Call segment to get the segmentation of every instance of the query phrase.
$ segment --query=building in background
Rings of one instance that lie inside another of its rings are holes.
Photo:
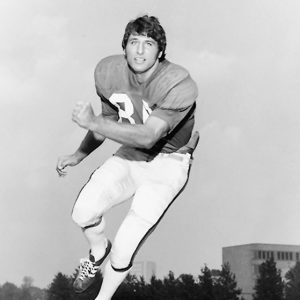
[[[156,265],[154,262],[150,261],[136,261],[138,262],[134,262],[130,272],[131,275],[135,275],[138,278],[143,277],[145,281],[145,282],[150,283],[151,278],[156,275]]]
[[[276,264],[277,269],[280,269],[283,280],[284,279],[286,272],[296,264],[296,262],[300,260],[300,246],[298,245],[265,244],[253,243],[255,244],[248,244],[235,246],[225,247],[222,248],[222,264],[229,263],[232,273],[235,274],[238,287],[242,289],[242,296],[247,300],[252,300],[252,295],[254,291],[255,282],[259,272],[259,266],[266,260],[273,257]]]

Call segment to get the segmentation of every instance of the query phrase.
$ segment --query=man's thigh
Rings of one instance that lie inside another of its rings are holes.
[[[94,171],[89,180],[82,189],[74,205],[73,212],[76,211],[80,214],[92,216],[101,216],[113,206],[118,204],[126,200],[132,196],[134,192],[134,186],[128,167],[127,161],[115,156],[113,156],[107,160],[104,164]]]
[[[181,192],[183,190],[188,179],[189,171],[189,156],[187,157],[183,156],[183,160],[179,160],[166,156],[158,157],[149,171],[147,180],[139,186],[134,196],[131,208],[137,215],[154,224],[160,219],[173,201]]]

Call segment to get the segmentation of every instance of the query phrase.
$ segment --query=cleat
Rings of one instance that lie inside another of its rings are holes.
[[[81,293],[85,291],[92,285],[95,280],[97,272],[100,270],[100,267],[103,262],[110,252],[112,246],[110,241],[108,239],[108,243],[104,255],[100,260],[96,261],[95,260],[94,256],[90,253],[88,258],[84,258],[80,260],[80,265],[78,274],[73,284],[74,291],[77,293]]]

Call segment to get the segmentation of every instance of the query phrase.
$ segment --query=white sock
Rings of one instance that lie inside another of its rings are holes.
[[[122,272],[118,272],[114,270],[111,266],[111,264],[110,259],[106,264],[104,271],[103,280],[103,282],[99,293],[95,300],[111,300],[112,295],[113,296],[117,289],[126,277],[130,270],[130,269],[126,271]]]

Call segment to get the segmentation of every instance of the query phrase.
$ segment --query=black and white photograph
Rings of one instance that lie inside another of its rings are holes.
[[[0,266],[0,300],[300,300],[300,295],[300,93],[300,2],[296,0],[196,0],[51,0],[0,0],[0,31],[1,153]]]

